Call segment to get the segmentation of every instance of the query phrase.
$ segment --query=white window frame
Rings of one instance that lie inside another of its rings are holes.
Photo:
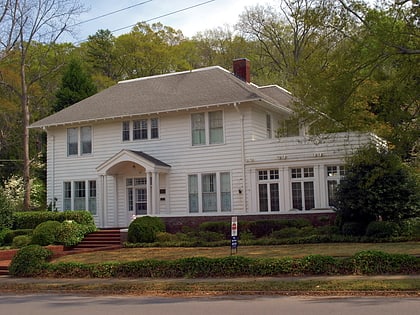
[[[93,154],[93,128],[90,126],[82,126],[78,127],[67,128],[67,156],[70,157],[87,156]],[[84,130],[89,130],[89,132],[85,134]],[[84,135],[89,135],[89,137],[85,139]],[[86,146],[86,140],[89,142],[88,146]],[[73,137],[76,136],[76,139]],[[85,149],[88,148],[88,150]],[[73,150],[76,149],[76,151]]]
[[[160,120],[157,116],[152,118],[141,118],[132,120],[128,120],[122,121],[121,126],[121,138],[123,142],[136,141],[154,140],[159,139],[160,135]],[[138,123],[138,128],[134,130],[134,128]]]
[[[259,212],[280,212],[280,200],[281,202],[280,193],[280,173],[279,169],[263,169],[258,171],[258,208]],[[266,205],[263,207],[262,199],[262,195],[265,191]],[[277,186],[276,193],[271,189]]]
[[[218,110],[216,111],[202,112],[192,113],[190,119],[191,131],[190,135],[191,139],[191,145],[194,147],[199,146],[216,145],[225,144],[225,135],[224,110]],[[217,123],[215,127],[211,120],[213,115],[220,113],[221,117],[219,120],[221,121],[221,126]],[[212,129],[221,131],[221,136],[215,138],[212,133]],[[196,119],[201,116],[203,126],[197,127],[197,123],[200,122]],[[195,135],[199,135],[198,137]]]
[[[316,201],[315,182],[315,168],[312,166],[308,166],[306,167],[294,167],[290,169],[291,187],[290,185],[291,197],[291,203],[293,208],[298,209],[302,211],[308,211],[315,208],[317,200]],[[301,204],[297,205],[295,202],[295,197],[299,197],[297,201]],[[300,192],[300,196],[295,196],[295,192]],[[312,200],[307,200],[310,196]],[[311,193],[311,195],[308,194]]]
[[[97,181],[92,179],[88,180],[83,180],[63,181],[63,211],[70,210],[85,210],[89,211],[93,215],[97,215]],[[80,198],[79,202],[83,200],[83,206],[77,206],[77,198]],[[82,185],[84,189],[83,192],[78,189],[78,185]],[[83,196],[78,196],[78,192],[82,195]]]
[[[340,182],[340,181],[344,179],[346,173],[344,165],[327,165],[326,168],[326,186],[327,202],[329,207],[336,207],[333,203],[337,187]]]
[[[209,213],[232,212],[232,187],[231,172],[227,171],[222,171],[220,172],[206,172],[189,174],[187,179],[188,211],[190,214],[199,213]],[[215,200],[215,204],[213,208],[206,208],[205,202],[206,196],[214,196]],[[206,192],[204,180],[213,178],[213,182],[209,183],[212,189]],[[226,176],[229,176],[229,180],[226,180]]]

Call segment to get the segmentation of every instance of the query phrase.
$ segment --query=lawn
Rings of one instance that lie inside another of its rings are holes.
[[[309,255],[318,254],[337,257],[351,256],[358,252],[368,250],[376,250],[391,253],[395,253],[415,255],[420,255],[420,242],[404,242],[400,243],[333,243],[311,244],[282,245],[270,246],[245,246],[239,247],[237,255],[254,258],[259,257],[269,257],[273,258],[290,257],[303,257]],[[168,247],[164,248],[158,247],[153,248],[125,248],[117,250],[103,251],[71,255],[58,258],[53,262],[73,262],[88,263],[115,262],[133,261],[147,259],[172,260],[181,258],[192,257],[224,257],[230,255],[230,247],[188,247],[190,248]]]

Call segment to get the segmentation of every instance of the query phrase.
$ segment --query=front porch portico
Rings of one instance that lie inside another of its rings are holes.
[[[168,174],[170,169],[169,165],[141,151],[122,150],[97,167],[97,171],[99,178],[99,187],[98,192],[100,224],[101,227],[121,227],[128,226],[133,217],[140,215],[157,215],[165,211],[168,204],[167,199],[168,194],[167,187]]]

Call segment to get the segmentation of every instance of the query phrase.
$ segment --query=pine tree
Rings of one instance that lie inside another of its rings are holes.
[[[88,97],[96,93],[97,89],[93,82],[91,78],[84,70],[80,61],[73,58],[68,65],[63,75],[61,85],[59,89],[56,94],[57,101],[54,107],[55,112],[59,111]]]

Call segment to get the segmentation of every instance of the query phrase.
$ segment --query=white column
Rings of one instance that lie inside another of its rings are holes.
[[[154,212],[155,214],[159,214],[160,212],[159,206],[160,204],[160,177],[158,172],[154,172],[155,177],[154,184],[155,199]]]
[[[153,213],[152,208],[152,204],[151,187],[150,179],[151,175],[151,172],[146,172],[146,176],[147,176],[146,180],[147,198],[147,214],[151,214]]]

